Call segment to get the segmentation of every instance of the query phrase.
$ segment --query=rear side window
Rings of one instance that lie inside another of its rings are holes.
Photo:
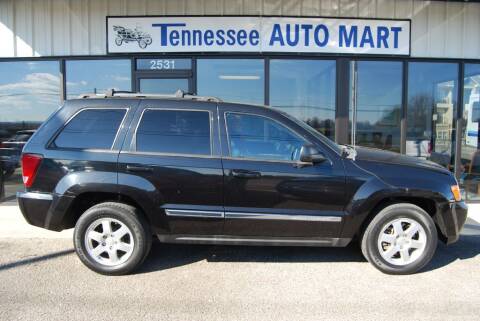
[[[205,111],[165,110],[146,109],[144,112],[137,130],[136,137],[136,150],[142,152],[152,152],[174,154],[211,155],[210,121],[209,112]]]
[[[121,123],[126,113],[126,109],[88,109],[80,112],[70,120],[57,137],[54,142],[55,147],[62,148],[89,149],[111,149],[113,145],[115,138]]]

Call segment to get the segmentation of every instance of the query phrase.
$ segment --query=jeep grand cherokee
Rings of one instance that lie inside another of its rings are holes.
[[[346,247],[354,238],[359,239],[364,257],[379,270],[392,274],[414,273],[426,265],[434,255],[438,237],[447,244],[457,241],[468,211],[461,198],[455,177],[446,169],[432,162],[381,150],[337,145],[301,121],[272,108],[222,102],[214,98],[186,95],[180,92],[173,96],[112,93],[108,95],[90,95],[68,101],[44,123],[25,146],[21,157],[25,190],[17,195],[23,215],[30,224],[57,231],[74,227],[74,245],[81,262],[98,273],[118,275],[130,272],[141,264],[149,252],[152,236],[157,236],[162,243],[188,243]]]

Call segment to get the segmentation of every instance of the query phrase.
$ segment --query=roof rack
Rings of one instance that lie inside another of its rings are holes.
[[[114,97],[135,98],[154,98],[177,99],[188,99],[198,101],[202,101],[221,102],[220,98],[208,96],[198,96],[192,93],[188,93],[181,90],[177,90],[174,94],[150,94],[134,92],[126,91],[117,91],[113,89],[108,89],[105,93],[101,94],[93,93],[82,94],[77,98],[110,98]]]

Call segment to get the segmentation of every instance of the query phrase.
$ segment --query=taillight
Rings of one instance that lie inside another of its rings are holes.
[[[23,181],[24,185],[28,188],[32,186],[39,166],[41,162],[42,158],[42,156],[37,154],[22,154],[21,162],[22,164],[22,169]]]

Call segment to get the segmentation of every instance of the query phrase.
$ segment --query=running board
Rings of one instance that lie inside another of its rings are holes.
[[[207,235],[163,235],[158,235],[160,242],[169,243],[194,244],[234,245],[272,246],[302,246],[325,247],[344,247],[348,245],[351,240],[350,238],[300,238],[284,237],[282,238],[246,236],[215,235],[211,236]]]

